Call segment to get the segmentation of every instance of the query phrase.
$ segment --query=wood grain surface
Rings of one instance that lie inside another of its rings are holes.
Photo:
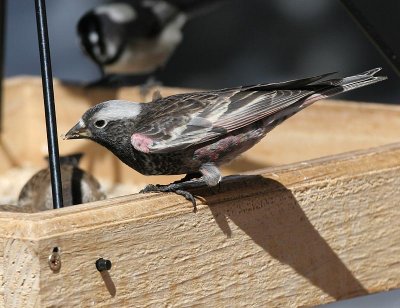
[[[400,142],[400,107],[332,101],[321,101],[306,109],[277,128],[256,146],[224,169],[224,174],[244,174],[227,178],[215,190],[203,189],[195,191],[199,204],[197,213],[193,213],[191,204],[179,196],[172,194],[132,195],[63,209],[33,214],[0,212],[0,307],[66,307],[251,306],[285,307],[292,306],[309,306],[400,287],[400,268],[398,259],[400,247]],[[7,80],[5,84],[4,129],[0,144],[0,172],[16,166],[43,166],[47,149],[40,78],[24,77]],[[55,81],[59,135],[72,127],[87,108],[101,101],[118,98],[139,101],[149,101],[149,97],[141,98],[137,87],[116,90],[88,89]],[[144,177],[119,162],[111,153],[90,141],[60,141],[61,153],[85,152],[83,168],[100,178],[106,178],[115,183],[166,183],[178,177]],[[54,247],[60,247],[62,264],[60,271],[55,273],[49,268],[48,258]],[[101,257],[110,259],[114,265],[109,272],[98,273],[94,262]],[[162,88],[161,92],[164,96],[189,90]],[[360,150],[344,154],[339,153]]]
[[[21,302],[27,307],[106,307],[211,306],[220,307],[241,306],[286,307],[309,306],[400,287],[400,268],[398,258],[400,254],[400,143],[278,167],[270,167],[259,172],[226,178],[217,190],[203,189],[195,191],[199,201],[198,212],[193,214],[191,204],[178,195],[168,194],[132,195],[63,209],[31,214],[0,212],[0,243],[4,250],[2,259],[0,254],[0,284],[4,293],[2,306],[18,308]],[[51,272],[47,260],[54,246],[61,249],[62,268],[58,273]],[[94,262],[101,257],[111,260],[114,265],[108,273],[98,273]]]

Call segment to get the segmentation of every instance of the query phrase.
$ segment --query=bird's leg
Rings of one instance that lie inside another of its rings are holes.
[[[217,166],[213,163],[206,163],[201,166],[199,170],[202,175],[202,177],[207,186],[215,186],[220,182],[222,177],[220,172]]]
[[[192,202],[195,213],[197,210],[196,205],[196,201],[193,195],[186,190],[201,187],[205,185],[210,186],[215,186],[219,183],[221,179],[221,175],[219,170],[217,166],[212,163],[205,163],[200,168],[200,174],[196,173],[187,174],[182,180],[172,183],[168,185],[148,185],[139,193],[156,192],[173,192],[179,195],[183,196],[188,200]],[[201,177],[198,176],[201,174]]]
[[[173,182],[175,184],[176,184],[188,181],[193,179],[200,178],[202,176],[201,172],[196,172],[194,173],[189,173],[185,175],[186,176],[181,179]]]

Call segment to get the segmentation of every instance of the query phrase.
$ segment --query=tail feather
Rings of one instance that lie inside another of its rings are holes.
[[[381,81],[388,78],[385,76],[373,76],[382,69],[380,68],[375,68],[353,76],[344,78],[326,79],[328,77],[336,73],[335,72],[302,79],[293,80],[284,82],[277,83],[261,84],[249,86],[244,86],[237,88],[243,91],[252,91],[256,90],[258,91],[283,90],[287,89],[290,90],[308,90],[328,96],[330,96],[351,90]],[[218,92],[231,91],[233,88],[218,90]]]
[[[320,88],[314,92],[316,93],[311,95],[305,99],[300,108],[308,106],[318,100],[333,96],[342,93],[382,81],[388,78],[385,76],[376,76],[374,75],[382,69],[380,68],[376,68],[353,76],[347,77],[340,79],[333,79],[320,82],[314,85]]]
[[[338,81],[331,83],[336,87],[328,88],[320,93],[326,96],[330,96],[349,91],[358,88],[379,82],[387,79],[387,76],[376,76],[374,75],[382,69],[380,68],[376,68],[371,70],[370,70],[363,73],[352,76],[337,80]]]
[[[381,67],[377,67],[377,68],[372,69],[365,72],[359,75],[372,75],[372,76],[376,74],[378,72],[382,70],[382,68]]]
[[[290,89],[302,89],[308,87],[313,87],[313,85],[318,85],[325,82],[320,80],[322,80],[329,76],[336,74],[336,72],[332,72],[320,75],[306,78],[292,80],[283,82],[275,83],[261,84],[238,87],[237,89],[241,89],[241,91],[251,91],[255,90],[260,91],[267,91],[276,90],[283,89],[281,90]],[[232,90],[232,88],[227,89],[217,90],[219,91]]]

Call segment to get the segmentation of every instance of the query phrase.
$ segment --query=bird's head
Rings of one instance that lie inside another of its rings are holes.
[[[64,139],[90,139],[109,148],[118,146],[120,144],[130,142],[130,138],[137,120],[144,108],[143,104],[119,100],[113,100],[101,103],[93,107],[86,111],[76,125],[71,128],[64,136]]]
[[[134,20],[136,16],[136,13],[132,7],[125,3],[112,3],[99,6],[82,16],[79,21],[77,27],[77,32],[80,39],[80,43],[83,50],[93,61],[100,65],[106,65],[117,61],[123,50],[126,40],[124,28],[126,24]]]

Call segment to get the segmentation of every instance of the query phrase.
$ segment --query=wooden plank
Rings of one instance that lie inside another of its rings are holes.
[[[37,242],[33,241],[10,238],[5,241],[4,250],[4,263],[3,267],[4,271],[4,307],[40,307],[39,304],[40,267],[39,260],[37,256]]]
[[[5,240],[4,238],[0,238],[0,308],[5,308],[4,301],[4,287],[5,283],[4,278],[4,244]]]
[[[214,306],[251,305],[272,307],[309,306],[400,287],[400,269],[398,265],[400,250],[400,210],[398,206],[400,199],[400,143],[286,166],[265,169],[261,174],[251,174],[229,178],[223,181],[218,194],[206,189],[195,191],[201,200],[198,212],[193,214],[191,204],[179,196],[172,194],[134,195],[52,211],[33,214],[0,213],[0,238],[20,240],[34,250],[32,263],[41,270],[34,278],[39,281],[40,291],[30,301],[42,306],[88,306],[105,307],[210,305]],[[62,268],[57,274],[48,268],[48,257],[54,246],[61,248]],[[100,274],[93,265],[99,256],[109,259],[114,263],[109,276]],[[3,268],[10,266],[13,258],[8,258]],[[15,294],[25,300],[30,294]]]

